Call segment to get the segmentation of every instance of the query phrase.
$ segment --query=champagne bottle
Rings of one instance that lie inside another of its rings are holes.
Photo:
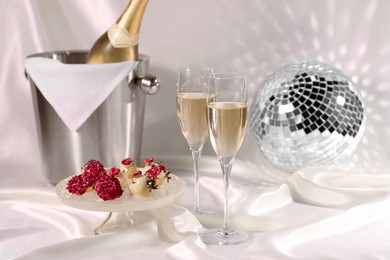
[[[138,36],[142,19],[148,0],[130,0],[124,11],[114,24],[95,42],[90,51],[87,58],[87,63],[91,64],[110,63],[126,61],[136,61],[138,58]]]

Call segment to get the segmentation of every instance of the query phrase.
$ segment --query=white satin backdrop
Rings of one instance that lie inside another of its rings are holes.
[[[227,70],[241,72],[247,77],[251,95],[257,89],[265,76],[284,64],[305,59],[312,59],[325,62],[337,67],[352,79],[362,92],[368,118],[367,132],[353,157],[344,160],[339,168],[327,169],[311,174],[310,169],[290,175],[275,168],[264,159],[253,141],[249,130],[238,158],[248,160],[250,164],[239,164],[234,167],[231,197],[233,224],[254,231],[254,240],[248,244],[228,247],[205,247],[194,233],[200,226],[196,219],[182,208],[166,208],[170,215],[164,219],[173,225],[171,229],[156,219],[147,222],[134,229],[111,235],[93,236],[88,232],[105,218],[104,214],[78,210],[63,205],[56,200],[52,186],[48,188],[40,170],[39,159],[30,89],[24,75],[24,58],[33,53],[54,50],[88,49],[97,37],[111,25],[126,4],[128,0],[0,0],[0,135],[2,142],[0,150],[0,260],[20,256],[25,259],[68,259],[80,254],[83,258],[106,259],[115,258],[202,259],[390,259],[389,247],[390,243],[388,157],[390,153],[390,101],[390,39],[386,30],[390,25],[390,2],[385,0],[327,0],[323,1],[253,0],[200,0],[194,1],[172,0],[150,0],[145,14],[140,37],[140,51],[151,56],[150,71],[160,78],[162,86],[158,95],[147,97],[142,157],[163,154],[174,172],[186,180],[189,187],[178,204],[185,207],[192,206],[192,186],[191,163],[189,159],[180,161],[176,155],[189,154],[187,145],[181,135],[175,112],[175,84],[177,68],[182,65],[210,64],[218,71]],[[201,185],[204,207],[222,212],[222,182],[218,166],[207,162],[214,157],[205,158]],[[220,222],[220,218],[200,219],[205,226],[212,226]],[[211,145],[207,143],[203,154],[213,156]]]

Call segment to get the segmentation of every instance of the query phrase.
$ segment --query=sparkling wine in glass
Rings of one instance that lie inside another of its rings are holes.
[[[224,195],[225,199],[224,208],[224,219],[223,226],[220,228],[206,230],[200,234],[200,238],[204,243],[221,245],[242,243],[250,239],[250,235],[243,231],[230,228],[228,190],[229,192],[229,179],[234,160],[242,144],[244,138],[247,119],[247,91],[244,77],[236,73],[215,73],[210,76],[208,88],[208,96],[214,97],[207,100],[207,117],[211,143],[219,161],[222,171],[224,183]]]
[[[208,76],[212,73],[212,68],[203,65],[202,70],[196,70],[188,68],[189,67],[180,68],[178,72],[177,89],[177,114],[182,132],[189,146],[192,153],[194,172],[194,189],[195,191],[193,212],[199,214],[207,213],[200,209],[199,202],[199,163],[204,143],[209,137],[206,115],[207,89]]]

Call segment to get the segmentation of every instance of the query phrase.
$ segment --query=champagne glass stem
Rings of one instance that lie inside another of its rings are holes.
[[[198,149],[200,150],[191,150],[193,159],[194,173],[194,194],[195,192],[194,201],[194,212],[200,212],[199,199],[199,164],[202,151],[202,149]]]
[[[221,161],[220,162],[223,175],[224,185],[224,195],[225,199],[224,208],[224,215],[223,232],[227,234],[230,230],[230,221],[229,202],[229,182],[230,174],[232,167],[233,161],[230,162],[226,164]]]

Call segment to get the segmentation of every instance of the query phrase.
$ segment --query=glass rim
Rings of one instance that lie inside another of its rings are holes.
[[[241,78],[245,79],[245,76],[239,73],[235,72],[215,72],[210,74],[209,78],[224,79],[234,79]]]

